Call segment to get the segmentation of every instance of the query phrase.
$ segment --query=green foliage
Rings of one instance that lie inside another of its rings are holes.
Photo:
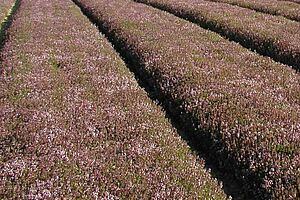
[[[56,70],[60,68],[60,66],[61,66],[59,61],[53,56],[52,55],[49,59],[49,62],[52,67]]]
[[[211,32],[210,32],[207,34],[209,41],[213,42],[217,42],[221,41],[222,37],[219,35],[215,33]]]
[[[278,145],[275,146],[275,151],[278,153],[284,154],[292,158],[293,157],[294,157],[295,152],[295,148],[291,146],[278,144]]]
[[[131,21],[125,21],[123,22],[122,23],[122,27],[129,30],[134,30],[139,28],[138,24],[135,23]]]

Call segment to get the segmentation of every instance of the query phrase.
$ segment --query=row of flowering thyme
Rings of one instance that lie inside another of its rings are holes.
[[[283,16],[289,19],[294,20],[300,22],[300,5],[294,2],[275,0],[250,0],[252,1],[244,0],[207,0],[210,1],[226,3],[233,5],[237,5],[238,6],[255,10],[260,12],[267,13],[273,15]]]
[[[0,46],[2,41],[2,40],[7,23],[19,3],[20,0],[1,0],[0,3]]]
[[[263,55],[267,55],[278,61],[294,66],[296,69],[300,70],[300,23],[284,18],[261,13],[248,9],[234,6],[223,3],[218,3],[199,0],[136,0],[137,2],[141,2],[170,12],[178,16],[194,22],[203,27],[208,28],[221,34],[232,40],[238,42],[247,47],[255,50]]]
[[[299,185],[299,177],[300,89],[300,78],[296,71],[286,66],[275,62],[268,58],[260,56],[246,49],[235,43],[224,39],[218,35],[167,13],[133,1],[121,0],[110,1],[106,0],[76,0],[87,15],[92,18],[111,39],[124,55],[138,63],[136,70],[144,80],[158,92],[159,96],[170,103],[170,110],[181,117],[182,123],[199,137],[199,145],[206,145],[207,149],[221,166],[231,169],[247,183],[243,186],[251,188],[259,197],[266,199],[268,194],[276,198],[295,199]]]
[[[8,30],[9,36],[1,53],[3,70],[0,79],[0,199],[96,199],[100,198],[107,199],[184,199],[192,198],[209,199],[227,199],[226,195],[218,184],[204,168],[204,161],[195,157],[165,117],[164,113],[155,103],[151,101],[144,90],[140,88],[132,74],[108,42],[81,12],[79,8],[70,0],[23,0],[12,26]]]
[[[0,22],[4,21],[5,18],[9,11],[9,10],[12,6],[14,1],[12,0],[4,1],[2,0],[0,3]]]

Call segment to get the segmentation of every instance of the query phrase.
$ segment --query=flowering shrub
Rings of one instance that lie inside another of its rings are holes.
[[[204,168],[204,160],[195,157],[170,124],[161,109],[150,100],[145,92],[138,85],[134,77],[108,42],[80,11],[72,1],[50,0],[27,0],[22,2],[14,21],[8,31],[9,36],[0,54],[2,71],[0,81],[0,199],[7,199],[118,199],[186,199],[190,198],[211,199],[226,199],[223,190]]]
[[[13,0],[8,0],[6,1],[1,1],[0,4],[0,22],[2,22],[5,18],[9,11],[9,10],[12,6],[14,2]]]
[[[300,1],[298,0],[283,1],[277,0],[253,0],[249,1],[245,0],[208,0],[211,1],[227,3],[232,5],[236,5],[242,7],[252,9],[261,12],[267,13],[269,14],[283,16],[289,19],[294,20],[299,22],[300,20],[300,5],[295,4],[298,2],[299,3]],[[296,1],[294,2],[289,2],[291,1]]]
[[[245,180],[245,187],[249,187],[259,198],[266,199],[270,194],[273,198],[296,199],[298,192],[299,178],[300,88],[300,78],[296,71],[284,65],[279,64],[268,58],[263,57],[243,48],[237,44],[224,39],[218,35],[166,13],[142,4],[124,0],[117,0],[113,1],[75,0],[113,41],[115,46],[119,46],[124,55],[138,63],[136,70],[144,80],[157,91],[158,95],[170,102],[171,110],[181,117],[182,122],[199,137],[198,143],[206,147],[207,151],[211,153],[220,166],[231,170]]]
[[[278,61],[291,65],[300,71],[300,23],[293,21],[284,18],[261,13],[251,10],[230,5],[224,3],[220,3],[198,0],[136,0],[170,12],[180,17],[187,19],[196,23],[203,27],[213,30],[230,39],[235,41],[264,55],[267,55]]]
[[[8,21],[14,11],[14,10],[17,6],[19,2],[19,0],[14,1],[12,0],[8,0],[6,1],[1,1],[0,4],[0,49],[3,39],[4,31],[6,27]]]

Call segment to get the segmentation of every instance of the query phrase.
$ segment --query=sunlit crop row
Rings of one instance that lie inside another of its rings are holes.
[[[9,14],[10,14],[10,10],[13,8],[14,4],[17,1],[11,0],[5,0],[3,1],[4,0],[0,1],[0,45],[1,45],[3,37],[5,27],[4,27],[8,18]]]
[[[241,174],[246,184],[258,197],[265,199],[270,195],[276,198],[295,199],[297,194],[299,171],[300,96],[300,78],[298,74],[287,66],[276,63],[270,59],[258,55],[234,43],[224,39],[215,33],[208,31],[174,16],[148,6],[124,0],[109,1],[105,0],[96,1],[92,0],[76,0],[97,22],[101,29],[107,33],[117,46],[121,46],[128,59],[133,59],[140,64],[136,69],[140,74],[140,78],[144,79],[163,97],[171,103],[171,109],[180,111],[182,121],[196,130],[199,138],[199,145],[205,146],[222,168],[232,169],[232,173]]]
[[[14,2],[14,0],[7,0],[3,1],[4,0],[0,1],[0,24],[3,21],[8,13],[9,10],[12,6]]]
[[[196,159],[187,146],[172,127],[159,107],[153,103],[139,86],[131,73],[109,43],[80,11],[72,1],[50,0],[24,0],[8,32],[9,36],[1,52],[0,101],[0,199],[7,199],[155,199],[226,199],[223,190],[204,168],[203,159]]]
[[[222,3],[218,3],[200,0],[137,0],[137,2],[142,2],[164,10],[166,10],[176,15],[190,20],[201,26],[215,31],[231,39],[240,43],[249,48],[253,49],[262,54],[270,56],[276,60],[289,64],[300,70],[300,23],[284,18],[261,13],[248,9],[234,6]]]
[[[232,5],[236,5],[247,8],[274,15],[284,16],[285,17],[296,21],[300,21],[300,5],[297,4],[298,1],[299,4],[299,0],[281,1],[283,0],[250,0],[252,1],[244,0],[208,0],[211,1],[227,3]],[[292,1],[296,1],[296,2],[292,2]]]

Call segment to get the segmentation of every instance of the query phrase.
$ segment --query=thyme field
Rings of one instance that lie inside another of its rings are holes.
[[[269,199],[292,200],[300,198],[300,21],[300,5],[298,0],[255,0],[251,1],[235,0],[0,0],[0,199],[232,199]]]

